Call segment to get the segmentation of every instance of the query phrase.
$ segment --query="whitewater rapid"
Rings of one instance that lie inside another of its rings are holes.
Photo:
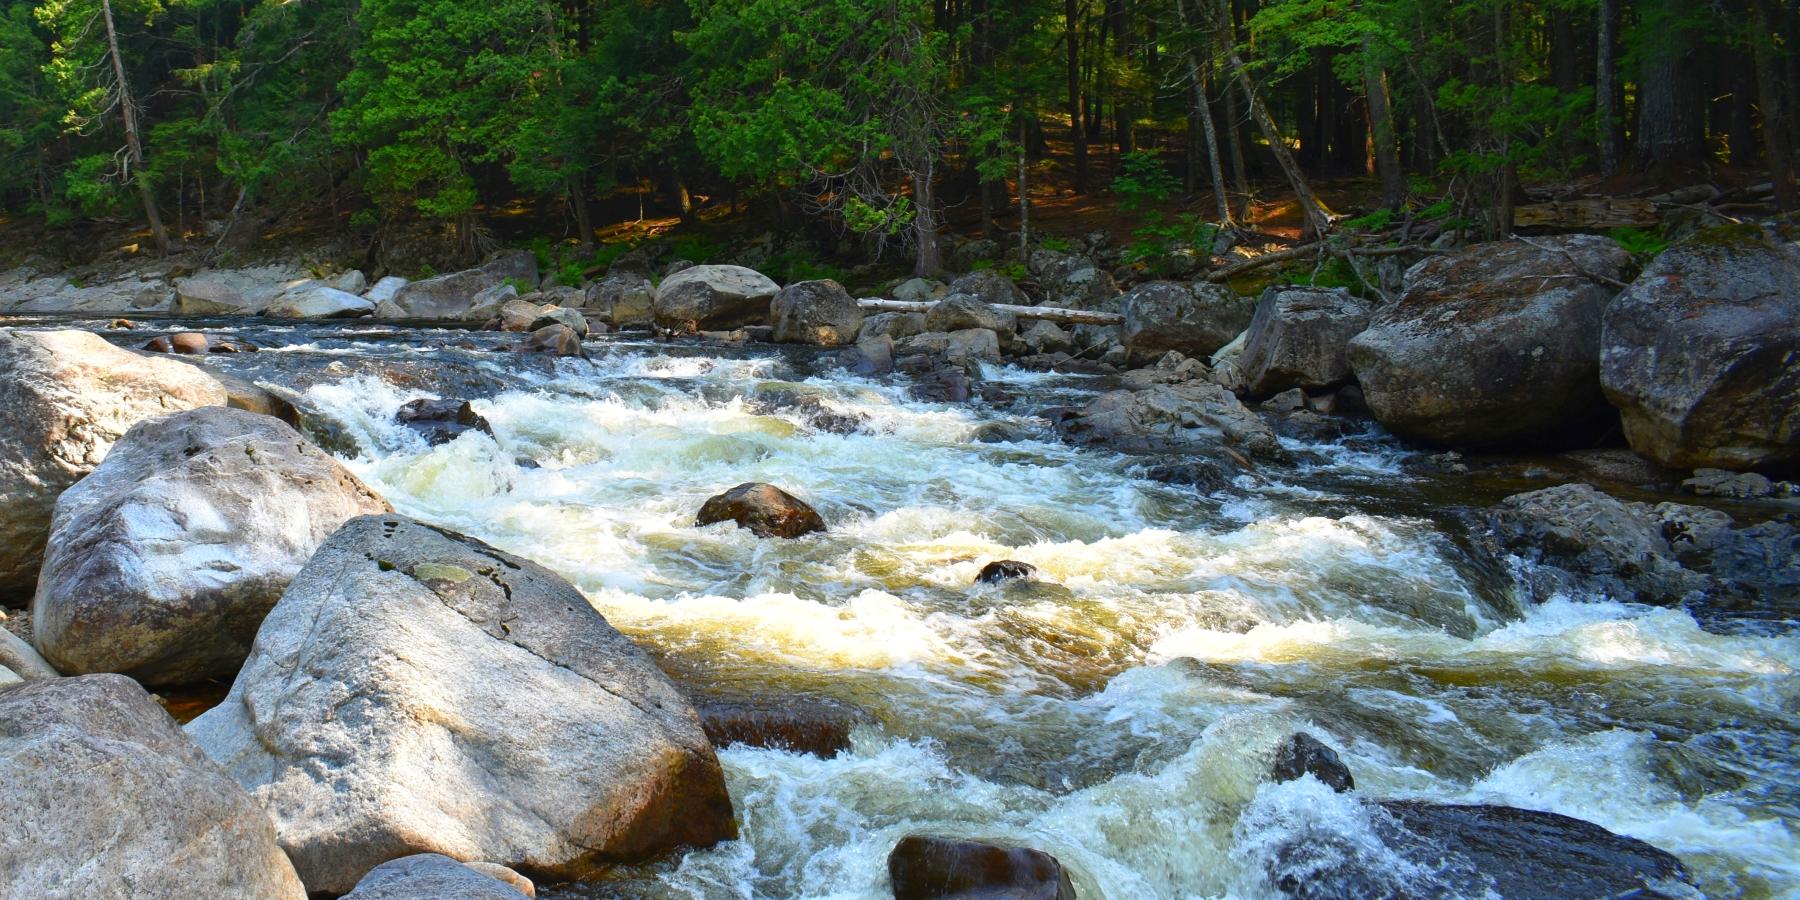
[[[658,343],[610,343],[604,356],[525,371],[477,359],[498,389],[473,404],[494,428],[434,448],[392,420],[401,403],[440,394],[351,365],[359,355],[426,356],[423,348],[354,339],[290,345],[281,352],[316,356],[328,374],[303,390],[352,440],[348,463],[405,514],[468,533],[560,572],[682,680],[766,694],[810,693],[866,708],[877,723],[856,730],[851,750],[833,759],[739,747],[722,751],[743,839],[617,875],[603,890],[652,897],[885,897],[887,851],[908,832],[953,834],[1030,845],[1058,856],[1085,898],[1263,897],[1284,835],[1323,833],[1383,860],[1365,807],[1312,781],[1264,784],[1273,745],[1301,727],[1340,750],[1365,796],[1511,804],[1584,818],[1680,855],[1708,896],[1800,897],[1800,771],[1794,760],[1800,638],[1781,628],[1710,634],[1685,613],[1573,596],[1526,608],[1464,558],[1445,522],[1382,499],[1405,482],[1400,449],[1376,435],[1328,445],[1293,445],[1301,466],[1267,480],[1248,477],[1212,496],[1143,478],[1142,460],[1064,446],[1031,410],[1091,392],[1089,381],[995,368],[991,379],[1030,400],[1002,410],[913,402],[900,386],[841,375],[816,376],[774,352],[673,351]],[[818,507],[831,532],[797,541],[760,540],[728,525],[694,529],[691,518],[706,497],[747,480],[776,483]],[[763,401],[779,393],[815,394],[830,411],[864,418],[855,434],[825,433]],[[974,585],[976,570],[999,557],[1037,565],[1042,583]],[[1435,877],[1391,857],[1389,869],[1421,886]]]

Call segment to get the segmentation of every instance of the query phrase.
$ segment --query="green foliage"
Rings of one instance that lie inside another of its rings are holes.
[[[1341,227],[1357,231],[1376,232],[1386,229],[1392,224],[1396,217],[1395,212],[1390,209],[1380,209],[1363,216],[1347,219],[1340,223]]]
[[[801,281],[829,279],[844,283],[848,276],[844,269],[795,251],[789,251],[771,257],[764,267],[765,272],[783,285]]]
[[[1070,252],[1073,248],[1073,244],[1068,240],[1060,237],[1051,236],[1040,239],[1039,246],[1043,249],[1055,252]]]
[[[1614,229],[1608,232],[1608,236],[1631,254],[1639,256],[1654,256],[1668,249],[1669,243],[1662,235],[1636,228],[1627,227]]]
[[[666,249],[658,257],[663,264],[679,260],[686,260],[699,264],[705,264],[723,258],[728,249],[722,244],[709,238],[693,235],[683,235],[668,241]]]
[[[1140,150],[1121,156],[1121,174],[1112,182],[1112,190],[1121,196],[1120,209],[1129,212],[1141,212],[1154,204],[1166,201],[1180,190],[1180,182],[1167,169],[1154,151]]]

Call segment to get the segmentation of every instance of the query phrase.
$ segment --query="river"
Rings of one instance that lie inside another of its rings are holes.
[[[503,336],[373,325],[258,327],[240,329],[262,352],[208,358],[204,364],[293,389],[325,416],[323,440],[402,513],[468,533],[557,570],[684,682],[752,694],[830,696],[870,712],[848,752],[831,759],[763,749],[722,750],[743,839],[645,867],[560,896],[884,897],[887,850],[909,832],[953,834],[1031,845],[1061,859],[1083,898],[1258,897],[1268,893],[1280,843],[1296,834],[1325,835],[1380,861],[1366,807],[1310,781],[1264,784],[1271,747],[1298,728],[1338,747],[1364,795],[1519,805],[1583,818],[1678,854],[1708,896],[1800,897],[1799,639],[1791,621],[1697,621],[1685,612],[1572,596],[1522,609],[1505,574],[1470,558],[1458,537],[1465,508],[1498,499],[1408,466],[1419,455],[1370,428],[1327,443],[1287,442],[1297,462],[1209,495],[1145,478],[1145,460],[1062,445],[1038,412],[1094,394],[1101,380],[994,368],[988,375],[1017,399],[1004,406],[913,402],[901,385],[829,372],[807,352],[605,338],[589,342],[592,360],[554,360],[488,352]],[[799,541],[761,540],[729,526],[693,529],[692,516],[707,496],[746,480],[780,484],[818,507],[831,531]],[[468,397],[494,429],[433,448],[392,419],[402,402],[434,396]],[[865,420],[854,434],[827,433],[758,402],[776,392],[816,394],[829,409]],[[1039,581],[974,585],[978,568],[1003,557],[1037,565]],[[1480,893],[1447,881],[1419,894]]]

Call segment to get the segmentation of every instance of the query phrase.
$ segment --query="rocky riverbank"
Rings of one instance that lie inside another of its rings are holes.
[[[411,282],[239,270],[185,274],[164,294],[0,280],[13,311],[124,315],[100,336],[32,320],[0,334],[0,607],[30,608],[31,639],[0,646],[0,821],[29,823],[0,846],[0,894],[111,896],[121,879],[156,897],[193,889],[271,896],[506,896],[759,838],[772,809],[756,775],[723,767],[713,742],[853,768],[852,732],[897,725],[878,695],[774,703],[757,684],[694,677],[691,666],[743,652],[725,642],[696,647],[645,624],[661,613],[627,602],[627,628],[595,608],[619,577],[651,596],[661,589],[619,569],[681,565],[748,598],[760,579],[814,579],[855,558],[849,583],[891,586],[897,564],[859,536],[913,495],[848,495],[826,459],[715,485],[606,574],[558,575],[595,547],[534,561],[467,534],[446,469],[490,479],[561,478],[632,452],[627,444],[596,450],[491,403],[538,404],[518,387],[588,377],[637,330],[699,371],[720,365],[694,353],[778,350],[789,378],[707,386],[762,433],[704,424],[671,462],[693,469],[759,465],[794,434],[834,440],[847,459],[908,438],[820,387],[840,381],[934,410],[1018,408],[1073,450],[1035,478],[1086,478],[1081,466],[1118,468],[1117,495],[1216,505],[1319,466],[1315,446],[1392,448],[1383,430],[1431,449],[1404,456],[1433,485],[1463,484],[1486,503],[1447,511],[1414,496],[1420,514],[1453,521],[1470,570],[1491,571],[1507,587],[1434,621],[1444,639],[1473,639],[1500,620],[1578,599],[1679,608],[1726,632],[1752,621],[1787,629],[1800,610],[1800,535],[1789,477],[1800,457],[1800,347],[1795,347],[1800,248],[1771,230],[1705,231],[1642,269],[1607,240],[1577,237],[1476,245],[1419,262],[1389,305],[1313,288],[1275,287],[1253,302],[1204,283],[1119,284],[1079,254],[1033,256],[1041,298],[994,271],[895,286],[890,299],[928,301],[926,312],[872,312],[832,280],[781,285],[747,267],[706,264],[653,274],[629,257],[588,286],[544,284],[529,253],[501,253],[478,268]],[[1295,897],[1414,891],[1478,882],[1509,898],[1692,891],[1685,862],[1643,841],[1549,812],[1417,798],[1417,775],[1442,763],[1286,736],[1268,719],[1227,766],[1238,780],[1216,807],[1238,877]],[[1026,896],[1117,895],[1126,880],[1065,834],[1048,847],[919,832],[862,855],[899,897],[1004,889]],[[948,559],[958,576],[927,582],[989,627],[1095,589],[1096,574],[1064,571],[1051,553]],[[1019,625],[1018,645],[1067,663],[1049,694],[1128,691],[1145,653],[1082,643],[1085,620],[1117,617],[1112,600]],[[181,729],[144,690],[230,682],[224,701]],[[1074,512],[1029,504],[1008,550],[1066,539]],[[1279,698],[1292,671],[1231,667],[1215,658],[1220,688]],[[986,421],[956,443],[1028,459],[1021,421]],[[1005,477],[960,486],[920,470],[889,490],[1001,496]],[[344,383],[423,386],[388,408],[328,390]],[[1218,610],[1190,623],[1229,643],[1265,627]],[[1146,765],[1223,750],[1198,734],[1158,751],[1134,744]],[[748,570],[725,575],[692,557],[703,540],[737,548]],[[357,336],[329,362],[282,368],[337,329]],[[565,488],[505,511],[510,526],[577,501]],[[422,341],[396,356],[372,356],[359,341],[386,328]],[[432,459],[421,472],[383,468],[384,440]],[[637,370],[576,390],[661,391]],[[307,329],[301,343],[239,327],[253,316]],[[813,627],[868,614],[867,586]],[[1079,783],[1080,758],[1036,789],[1055,795]],[[1118,325],[1058,323],[1064,311],[1118,313]],[[987,648],[942,653],[975,670],[1003,651]],[[1338,772],[1338,750],[1373,767],[1373,779]],[[211,316],[165,330],[144,313]],[[628,431],[647,443],[670,438],[647,419]],[[1184,583],[1163,604],[1226,589]],[[563,537],[603,545],[617,537],[581,530]],[[814,666],[853,680],[859,665]],[[653,480],[632,496],[657,503]],[[1324,818],[1291,820],[1308,803]]]

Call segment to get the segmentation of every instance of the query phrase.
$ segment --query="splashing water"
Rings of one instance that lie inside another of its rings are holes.
[[[1058,444],[1045,423],[1021,412],[915,403],[897,386],[840,375],[810,376],[782,355],[679,353],[651,344],[613,343],[604,357],[512,371],[478,359],[462,383],[491,387],[474,406],[494,427],[433,448],[392,420],[397,407],[432,390],[343,360],[418,351],[374,341],[294,345],[290,355],[339,360],[305,394],[355,440],[353,467],[406,514],[463,531],[556,569],[683,681],[834,698],[867,709],[878,724],[857,730],[851,750],[833,759],[738,747],[721,752],[742,824],[742,840],[615,874],[608,897],[886,896],[886,854],[904,834],[931,831],[1043,848],[1070,867],[1081,897],[1267,897],[1273,849],[1299,834],[1317,851],[1383,859],[1368,807],[1312,781],[1263,784],[1275,743],[1302,727],[1338,748],[1368,796],[1514,804],[1581,817],[1680,854],[1710,896],[1800,896],[1800,786],[1793,754],[1800,640],[1778,630],[1729,636],[1705,632],[1686,613],[1571,597],[1521,611],[1509,592],[1482,586],[1443,526],[1363,489],[1405,481],[1392,445],[1299,446],[1304,462],[1285,478],[1209,497],[1140,478],[1141,461]],[[746,480],[776,483],[818,507],[832,530],[800,541],[761,540],[730,526],[691,527],[704,498]],[[854,434],[827,433],[761,402],[777,392],[806,394],[863,424]],[[1080,380],[998,369],[989,374],[1042,407],[1092,390]],[[1001,557],[1037,565],[1040,581],[977,586],[976,570]],[[1394,857],[1384,870],[1416,892],[1453,881]],[[997,425],[1015,440],[981,441]]]

